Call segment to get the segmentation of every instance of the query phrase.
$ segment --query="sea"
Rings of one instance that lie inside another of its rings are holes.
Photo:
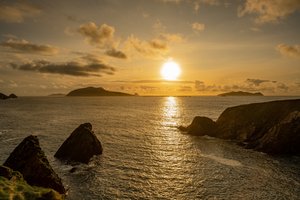
[[[212,97],[22,97],[0,101],[0,163],[4,162],[16,146],[27,136],[31,134],[38,136],[41,147],[46,154],[51,165],[61,178],[68,191],[67,200],[130,199],[210,199],[214,200],[225,199],[300,199],[300,158],[295,156],[272,156],[244,148],[231,141],[204,136],[191,136],[180,132],[177,127],[181,125],[189,125],[195,116],[206,116],[216,120],[227,107],[250,103],[286,99],[295,99],[300,97],[223,97],[216,96]],[[73,166],[58,160],[53,156],[63,142],[76,127],[85,122],[90,122],[96,135],[101,142],[104,150],[102,155],[93,157],[89,164],[81,164]],[[75,172],[70,171],[75,167]]]

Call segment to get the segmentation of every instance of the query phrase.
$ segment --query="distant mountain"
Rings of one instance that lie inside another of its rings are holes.
[[[88,88],[83,88],[74,90],[68,93],[66,96],[134,96],[132,95],[127,93],[117,92],[105,90],[105,89],[101,87],[97,88],[93,87],[86,87]]]
[[[263,94],[259,92],[255,93],[254,93],[239,91],[235,92],[233,91],[231,92],[224,93],[217,95],[220,96],[264,96]]]
[[[16,98],[18,97],[14,94],[11,94],[8,96],[2,93],[0,93],[0,99],[4,100],[7,99],[12,98]]]

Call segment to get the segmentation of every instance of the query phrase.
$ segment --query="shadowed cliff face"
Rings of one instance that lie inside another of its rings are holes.
[[[207,125],[203,121],[195,120],[193,122],[187,129],[188,133],[195,135],[207,135],[225,139],[231,139],[243,142],[246,146],[246,148],[252,148],[269,153],[275,153],[300,154],[300,100],[286,100],[282,101],[277,101],[244,105],[227,108],[220,116],[217,120],[215,124],[211,123],[210,131],[206,130],[203,133],[203,128],[199,128]],[[199,123],[196,126],[195,123]]]

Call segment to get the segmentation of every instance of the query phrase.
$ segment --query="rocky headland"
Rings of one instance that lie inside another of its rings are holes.
[[[180,127],[181,131],[185,131],[189,134],[201,136],[206,135],[219,138],[234,140],[245,146],[245,147],[272,154],[285,154],[300,155],[300,99],[295,100],[287,100],[248,104],[227,108],[216,121],[214,121],[206,117],[196,116],[190,126],[184,127]]]

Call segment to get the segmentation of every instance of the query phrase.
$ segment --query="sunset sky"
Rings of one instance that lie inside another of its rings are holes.
[[[89,86],[102,87],[106,89],[143,95],[213,95],[224,92],[241,90],[251,92],[259,91],[267,95],[300,95],[300,0],[134,0],[63,0],[44,0],[26,1],[0,0],[0,93],[15,93],[21,96],[44,95],[55,93],[66,93],[72,89]],[[181,75],[173,81],[164,80],[160,73],[161,67],[167,61],[174,61],[181,66]]]

